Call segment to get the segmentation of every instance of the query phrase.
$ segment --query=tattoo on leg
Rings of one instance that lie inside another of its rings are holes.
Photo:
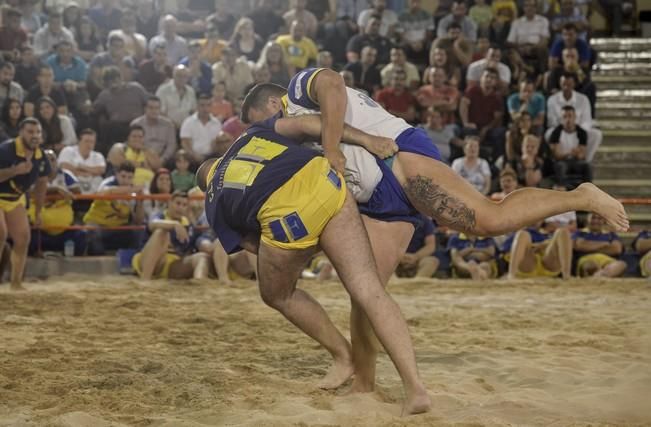
[[[419,175],[407,179],[406,191],[412,201],[420,210],[424,209],[426,213],[438,222],[439,224],[462,230],[469,231],[475,230],[476,224],[476,218],[475,211],[467,206],[460,200],[447,194],[441,187],[433,183],[431,178]]]

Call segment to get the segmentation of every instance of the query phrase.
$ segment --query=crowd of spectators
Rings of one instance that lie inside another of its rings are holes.
[[[592,178],[591,161],[602,137],[594,119],[596,90],[589,74],[596,55],[590,46],[589,2],[578,0],[546,0],[440,1],[434,13],[427,12],[419,0],[269,0],[229,1],[173,0],[3,0],[0,21],[0,141],[16,137],[23,117],[35,117],[43,128],[43,147],[53,158],[52,188],[84,194],[172,193],[193,188],[193,170],[204,158],[223,153],[245,128],[238,115],[244,95],[256,84],[269,81],[286,87],[294,73],[312,65],[339,71],[348,85],[366,93],[393,114],[424,128],[441,152],[442,159],[482,193],[497,199],[522,186],[571,188]],[[56,225],[85,224],[117,227],[143,224],[167,208],[164,202],[109,200],[73,203],[74,214],[55,220]],[[131,230],[108,231],[99,229],[86,233],[86,243],[75,245],[75,252],[93,254],[140,245],[138,232]],[[456,239],[455,269],[470,275],[492,274],[479,258],[468,271],[468,247],[483,247],[482,239],[466,236]],[[67,232],[59,236],[53,247],[60,248],[68,238]],[[39,238],[41,248],[48,239]]]

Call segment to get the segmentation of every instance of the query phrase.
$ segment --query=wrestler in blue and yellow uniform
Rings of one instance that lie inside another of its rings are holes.
[[[470,237],[463,233],[458,233],[451,236],[448,241],[447,248],[448,251],[456,250],[461,251],[467,248],[472,248],[477,249],[478,252],[493,249],[494,257],[496,257],[498,253],[497,245],[492,237]],[[497,260],[495,258],[487,261],[490,266],[491,273],[489,278],[496,278],[498,274]],[[485,257],[471,253],[464,259],[467,261],[473,260],[478,263],[485,262]],[[463,277],[453,265],[452,270],[453,277]]]
[[[645,230],[638,234],[633,242],[632,246],[638,253],[641,256],[639,264],[640,269],[642,277],[651,277],[651,250],[647,249],[651,246],[649,242],[651,242],[651,231]]]
[[[626,268],[626,263],[617,259],[623,251],[624,247],[620,238],[616,233],[605,229],[605,220],[601,217],[595,214],[589,214],[588,226],[584,229],[575,232],[572,237],[574,241],[574,250],[578,258],[577,263],[577,275],[583,277],[592,275],[612,264],[620,264],[611,266],[609,272],[613,277],[623,274]]]
[[[20,205],[25,207],[26,203],[25,194],[36,181],[40,177],[46,177],[50,174],[51,168],[49,162],[43,153],[41,149],[37,147],[34,151],[33,155],[31,159],[32,167],[28,173],[14,176],[4,181],[0,181],[0,210],[6,213],[10,212]],[[11,168],[27,160],[26,146],[19,136],[15,140],[7,141],[0,145],[0,170]]]
[[[536,251],[535,255],[536,261],[536,267],[530,272],[518,271],[517,276],[521,278],[550,277],[557,277],[562,273],[553,271],[546,268],[543,263],[544,253]],[[543,243],[552,238],[551,234],[544,233],[535,227],[528,227],[523,230],[528,232],[531,238],[532,245],[533,244]],[[510,256],[511,248],[515,239],[516,233],[512,233],[504,242],[501,249],[502,255],[505,261],[510,262]]]
[[[206,214],[208,221],[227,253],[232,253],[240,249],[240,243],[248,234],[259,235],[265,244],[282,249],[305,249],[316,245],[323,230],[331,218],[337,214],[343,205],[346,195],[346,188],[342,176],[332,169],[327,160],[318,153],[276,133],[274,127],[277,116],[264,122],[255,123],[238,139],[218,162],[214,162],[208,174],[206,186]]]

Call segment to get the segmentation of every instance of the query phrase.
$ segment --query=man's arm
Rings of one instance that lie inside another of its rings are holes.
[[[469,122],[469,115],[470,99],[464,96],[461,99],[459,106],[459,113],[464,127],[476,128],[476,124]]]
[[[591,253],[599,251],[602,252],[605,248],[609,246],[610,242],[596,241],[590,241],[582,238],[578,238],[574,243],[574,247],[576,251],[583,252]]]
[[[433,234],[425,237],[424,245],[419,250],[414,253],[418,260],[423,259],[424,257],[432,255],[436,248],[436,240]]]
[[[623,248],[622,242],[616,239],[611,242],[604,248],[603,248],[601,252],[607,255],[612,256],[618,256],[622,254]]]

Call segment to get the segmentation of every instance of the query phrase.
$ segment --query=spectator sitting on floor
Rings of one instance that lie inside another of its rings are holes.
[[[496,278],[498,273],[496,257],[497,253],[497,247],[495,241],[489,237],[479,237],[468,234],[460,233],[455,233],[449,238],[447,248],[450,253],[452,268],[452,276],[460,278],[470,278],[474,280],[483,280]]]
[[[96,132],[91,129],[84,129],[79,134],[79,141],[77,145],[64,147],[61,151],[58,158],[58,163],[62,169],[71,171],[78,179],[81,191],[84,194],[95,193],[99,188],[106,170],[106,162],[104,156],[100,153],[94,150],[96,143]]]
[[[161,114],[161,102],[159,98],[155,96],[150,96],[146,103],[144,115],[137,118],[131,122],[130,126],[139,126],[143,128],[144,132],[144,147],[157,155],[158,159],[154,156],[149,156],[149,161],[153,170],[157,169],[171,161],[177,148],[176,129],[174,123],[169,119]]]
[[[93,225],[101,227],[111,227],[143,224],[144,212],[143,200],[103,200],[99,199],[93,201],[89,210],[82,219],[86,225]],[[103,255],[108,250],[114,250],[130,248],[135,248],[139,244],[141,233],[135,230],[109,230],[101,228],[88,231],[88,255]],[[117,168],[114,175],[104,180],[96,193],[103,195],[129,195],[133,193],[140,194],[144,193],[142,187],[133,186],[133,179],[135,171],[134,165],[128,161],[124,161]]]
[[[25,97],[24,106],[25,115],[29,117],[33,117],[35,113],[35,105],[40,98],[46,96],[52,99],[55,103],[59,115],[68,115],[67,103],[64,92],[54,81],[54,74],[52,68],[46,64],[40,64],[37,79],[37,83],[32,86]]]
[[[441,112],[444,125],[453,125],[455,131],[457,130],[456,121],[456,114],[459,104],[460,94],[456,87],[449,85],[445,69],[437,66],[429,67],[429,85],[420,86],[416,94],[417,100],[420,106],[425,109],[432,107],[439,109]]]
[[[568,105],[563,108],[563,113],[562,124],[557,126],[551,133],[548,142],[551,148],[554,159],[554,170],[556,182],[564,185],[579,184],[568,182],[568,174],[577,174],[580,178],[579,182],[590,182],[592,179],[592,169],[590,163],[586,160],[587,142],[587,134],[585,130],[576,124],[576,114],[573,107]]]
[[[68,116],[58,114],[54,101],[48,97],[42,97],[37,102],[36,107],[35,118],[41,123],[44,139],[42,146],[43,149],[49,149],[54,150],[57,154],[66,146],[71,146],[77,144],[77,139],[74,128],[70,119]]]
[[[0,65],[0,106],[8,99],[16,99],[22,104],[24,97],[24,90],[18,83],[14,81],[15,75],[15,66],[10,62],[2,62]]]
[[[528,80],[520,83],[519,92],[511,94],[507,100],[508,109],[512,120],[517,121],[521,114],[526,111],[529,115],[532,127],[532,132],[541,136],[545,117],[545,99],[543,95],[535,91],[535,86],[534,82]]]
[[[360,57],[361,51],[365,46],[370,46],[376,49],[376,61],[375,65],[381,65],[388,64],[390,60],[390,50],[392,45],[389,39],[379,34],[379,30],[381,25],[381,20],[376,17],[371,17],[368,22],[364,30],[363,34],[358,34],[349,39],[346,48],[346,56],[348,63],[354,63],[358,61]]]
[[[552,130],[562,123],[563,111],[564,106],[572,106],[576,115],[576,123],[587,132],[587,138],[586,161],[591,162],[603,138],[601,131],[595,127],[591,112],[590,100],[584,95],[574,90],[576,86],[577,78],[575,74],[568,73],[561,76],[561,91],[549,97],[547,101],[547,124],[548,128],[545,134],[545,139],[549,141]]]
[[[226,86],[227,96],[228,99],[236,99],[244,94],[245,88],[253,82],[253,76],[247,61],[243,57],[238,58],[233,50],[227,47],[222,52],[222,56],[221,60],[212,66],[213,78],[213,83],[220,82],[224,82]]]
[[[577,275],[581,277],[605,277],[610,278],[622,276],[627,268],[626,262],[617,258],[623,253],[624,247],[620,238],[616,233],[606,230],[606,223],[604,219],[596,214],[590,213],[588,219],[588,228],[574,233],[574,250],[580,254],[577,263]]]
[[[181,146],[192,158],[194,162],[199,164],[216,151],[215,141],[220,134],[222,127],[222,123],[211,114],[211,97],[202,93],[199,97],[196,113],[186,118],[183,123],[180,130]]]
[[[544,71],[547,65],[548,49],[548,43],[550,38],[549,23],[546,17],[536,14],[536,0],[524,0],[523,9],[525,14],[519,18],[515,19],[511,25],[507,41],[508,46],[517,49],[521,56],[526,59],[536,61],[537,65],[536,69],[540,72]]]
[[[438,23],[437,38],[445,37],[451,23],[455,23],[459,25],[465,39],[471,42],[475,42],[477,37],[477,25],[470,17],[466,16],[467,12],[467,6],[465,0],[456,0],[452,2],[451,13],[442,18]]]
[[[641,275],[644,277],[651,277],[651,232],[646,230],[640,232],[635,239],[632,246],[636,253],[640,256],[640,260],[639,264]]]
[[[572,23],[568,23],[563,26],[561,38],[556,40],[552,45],[549,52],[549,69],[553,69],[562,63],[562,52],[564,49],[573,47],[577,50],[579,57],[579,64],[585,71],[589,70],[590,64],[590,57],[591,53],[589,44],[584,40],[578,38],[576,25]]]
[[[289,35],[280,35],[275,41],[282,46],[288,62],[298,70],[306,68],[311,63],[315,63],[319,50],[313,40],[305,36],[305,24],[301,21],[294,21],[291,26]]]
[[[576,232],[577,226],[577,216],[575,211],[569,211],[564,213],[549,217],[544,220],[543,229],[548,233],[552,233],[559,228],[566,228],[572,233]],[[561,184],[554,183],[551,189],[558,191],[568,191],[567,187]]]
[[[407,89],[412,90],[418,88],[420,81],[419,71],[414,64],[407,62],[404,50],[400,47],[395,47],[391,49],[390,58],[391,62],[381,69],[382,86],[389,86],[394,73],[398,70],[401,70],[406,73],[406,77]]]
[[[19,100],[12,98],[7,98],[4,103],[0,115],[0,141],[5,141],[5,140],[18,137],[19,132],[19,123],[25,118],[21,102]]]
[[[508,91],[511,80],[511,72],[508,66],[501,62],[502,54],[498,46],[493,46],[488,49],[484,58],[471,63],[468,67],[466,75],[466,83],[468,87],[479,85],[479,81],[485,69],[490,68],[496,69],[499,75],[498,88],[501,93],[508,94]]]
[[[173,193],[168,207],[164,212],[152,217],[147,226],[148,238],[146,243],[138,253],[132,258],[132,266],[142,280],[160,279],[158,278],[175,280],[192,278],[199,279],[207,279],[209,272],[209,258],[203,253],[192,254],[192,228],[187,217],[188,203],[187,193],[178,191]]]
[[[173,186],[176,190],[185,191],[187,192],[195,186],[195,178],[193,173],[191,173],[189,169],[192,161],[191,157],[185,149],[179,149],[175,154],[174,158],[175,162],[175,168],[172,172],[171,175]]]
[[[211,106],[211,114],[218,119],[223,122],[234,115],[233,105],[230,101],[225,98],[226,94],[226,86],[224,82],[216,82],[213,87],[212,93]]]
[[[508,279],[544,277],[556,277],[560,276],[565,280],[569,279],[571,274],[572,244],[570,233],[566,228],[560,228],[552,234],[543,233],[540,229],[542,223],[538,223],[510,235],[504,243],[502,249],[505,259],[509,264]]]
[[[369,45],[361,49],[359,61],[346,64],[343,70],[352,72],[354,79],[354,87],[362,89],[371,95],[381,88],[382,84],[381,72],[376,65],[377,49]]]
[[[491,174],[490,167],[487,161],[479,157],[479,140],[477,136],[466,136],[464,143],[464,157],[455,159],[452,163],[451,168],[458,174],[471,184],[476,190],[485,195],[489,193],[491,182]]]
[[[185,66],[181,64],[174,67],[172,80],[160,86],[155,95],[161,99],[161,112],[171,120],[179,129],[184,120],[192,114],[196,109],[197,105],[196,94],[193,88],[188,84],[190,77],[190,70]]]
[[[543,171],[544,162],[539,153],[541,143],[539,138],[533,135],[526,135],[523,140],[522,154],[509,162],[509,166],[516,172],[519,183],[523,186],[528,187],[538,187],[543,178]]]
[[[389,86],[381,90],[376,94],[375,98],[381,106],[393,115],[402,118],[408,122],[412,123],[416,120],[415,100],[413,96],[407,88],[407,76],[404,70],[396,69],[393,70],[391,82]]]
[[[508,165],[500,171],[499,180],[499,184],[501,191],[491,194],[490,198],[495,201],[499,201],[503,200],[506,196],[514,191],[519,188],[519,185],[516,172]]]
[[[478,133],[481,144],[490,150],[492,159],[496,159],[503,154],[505,130],[502,126],[503,114],[503,98],[496,90],[498,74],[495,69],[487,68],[482,75],[479,86],[469,87],[461,99],[459,111],[464,128],[464,134]]]
[[[426,124],[420,126],[427,132],[428,136],[437,148],[439,152],[442,161],[447,164],[450,164],[452,155],[457,155],[462,149],[464,142],[455,135],[455,125],[444,125],[443,120],[443,114],[439,108],[431,107],[427,111],[427,115]]]
[[[432,220],[420,214],[422,223],[415,231],[410,242],[406,252],[401,259],[395,273],[399,277],[407,277],[432,278],[439,265],[439,260],[434,255],[436,248],[436,241],[434,233],[434,225]]]
[[[48,177],[48,183],[46,195],[51,196],[57,195],[62,198],[47,200],[41,211],[41,225],[35,229],[31,237],[29,253],[34,254],[45,251],[63,251],[65,242],[69,240],[74,242],[74,255],[81,255],[85,254],[85,232],[81,230],[64,230],[74,223],[74,214],[72,206],[72,196],[81,192],[79,182],[73,173],[68,170],[59,167],[55,153],[51,150],[44,150],[50,164],[51,171]],[[32,198],[28,212],[32,225],[35,219],[35,202]]]

